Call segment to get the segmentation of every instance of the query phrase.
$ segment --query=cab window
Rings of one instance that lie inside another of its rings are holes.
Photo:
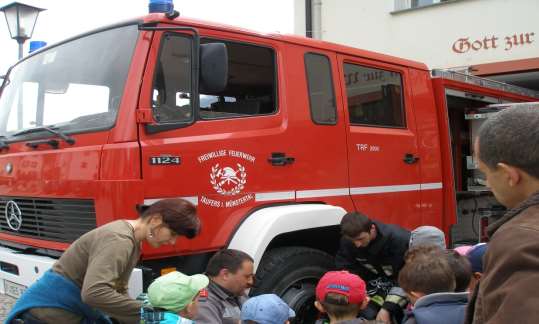
[[[350,124],[357,125],[403,128],[406,126],[404,113],[403,96],[402,78],[400,73],[396,72],[346,63],[344,66],[344,76],[345,80]]]
[[[314,123],[319,124],[327,124],[332,125],[336,124],[336,107],[334,90],[330,62],[327,56],[313,53],[307,53],[305,56],[305,66],[307,79],[311,117]]]
[[[193,120],[193,110],[191,97],[192,55],[192,41],[189,36],[176,34],[165,34],[162,43],[154,77],[152,100],[152,107],[154,119],[159,123],[170,123],[187,122]]]
[[[227,46],[228,60],[228,80],[226,88],[218,93],[212,93],[200,88],[200,118],[205,120],[249,117],[272,114],[277,111],[276,96],[276,83],[275,54],[273,49],[257,45],[230,41],[205,38],[201,40],[201,44],[216,42],[223,43]]]

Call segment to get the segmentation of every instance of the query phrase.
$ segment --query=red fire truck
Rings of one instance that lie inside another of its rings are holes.
[[[45,48],[26,57],[10,69],[1,87],[0,105],[0,292],[16,296],[50,267],[68,245],[84,233],[115,219],[136,217],[135,207],[168,197],[182,197],[196,204],[204,227],[200,236],[193,240],[179,240],[175,246],[154,250],[144,245],[141,266],[134,271],[130,284],[132,296],[140,292],[149,280],[173,268],[189,273],[203,271],[211,254],[225,247],[244,250],[256,260],[256,284],[251,293],[274,291],[279,294],[298,312],[298,322],[309,322],[316,280],[331,266],[339,237],[339,222],[346,211],[357,210],[383,222],[399,224],[409,229],[426,224],[438,226],[451,235],[454,245],[479,239],[484,222],[502,211],[475,168],[471,140],[481,121],[505,104],[538,100],[537,92],[450,71],[431,71],[423,64],[391,56],[300,37],[260,33],[163,14],[151,14],[141,18],[96,30]]]

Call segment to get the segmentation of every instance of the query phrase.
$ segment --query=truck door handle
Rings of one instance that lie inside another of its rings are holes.
[[[403,159],[404,162],[408,164],[412,164],[417,162],[419,159],[419,157],[415,156],[413,155],[415,154],[407,153],[406,153]]]
[[[295,158],[291,157],[287,157],[285,153],[279,152],[273,152],[268,160],[273,166],[284,166],[288,164],[292,164],[295,160]]]

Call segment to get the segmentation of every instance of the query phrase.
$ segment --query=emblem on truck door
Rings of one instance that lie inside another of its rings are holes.
[[[229,195],[236,195],[242,191],[245,185],[246,181],[247,174],[244,167],[241,164],[237,163],[237,171],[231,167],[226,167],[220,168],[218,163],[212,167],[210,175],[210,182],[217,193],[228,196]]]
[[[209,171],[209,183],[211,187],[210,191],[200,197],[201,204],[216,208],[233,208],[244,204],[255,199],[254,193],[246,191],[247,181],[249,172],[254,166],[256,159],[255,155],[240,151],[228,149],[222,149],[211,151],[200,155],[197,159],[203,168]]]
[[[20,209],[17,204],[13,201],[12,200],[7,202],[5,209],[5,216],[7,223],[7,224],[12,230],[17,231],[19,230],[22,224],[22,214]]]

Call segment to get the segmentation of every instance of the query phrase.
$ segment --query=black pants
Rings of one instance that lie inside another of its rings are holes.
[[[379,305],[371,301],[370,301],[365,309],[360,312],[359,316],[368,320],[375,320],[377,315],[381,308]],[[391,313],[392,321],[392,323],[401,323],[403,319],[404,315],[404,313],[401,309],[401,311],[397,312],[397,314]]]
[[[359,314],[362,317],[368,320],[375,320],[378,313],[381,308],[380,306],[372,301],[369,301],[369,302],[366,308],[362,310]]]

